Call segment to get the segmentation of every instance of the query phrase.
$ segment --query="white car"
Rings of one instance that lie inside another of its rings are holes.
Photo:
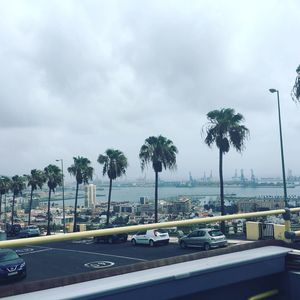
[[[40,231],[38,227],[34,225],[29,225],[31,226],[27,226],[21,229],[18,235],[20,237],[33,237],[38,236],[40,235]]]
[[[131,242],[134,246],[138,244],[144,244],[149,245],[152,247],[157,244],[168,244],[169,242],[169,233],[161,229],[152,229],[150,230],[144,231],[140,231],[138,232],[132,237]]]

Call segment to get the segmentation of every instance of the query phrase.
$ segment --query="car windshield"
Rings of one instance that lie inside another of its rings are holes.
[[[222,236],[223,234],[221,231],[217,230],[213,230],[209,232],[210,235],[214,237],[217,236]]]
[[[35,226],[29,226],[25,228],[28,229],[35,229],[33,230],[39,229]]]
[[[0,262],[3,262],[17,259],[18,258],[20,257],[13,251],[5,250],[4,251],[0,251]]]

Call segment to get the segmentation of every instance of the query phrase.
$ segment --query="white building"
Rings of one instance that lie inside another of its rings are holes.
[[[87,184],[89,185],[85,185],[85,208],[95,208],[96,202],[96,185],[92,184]]]

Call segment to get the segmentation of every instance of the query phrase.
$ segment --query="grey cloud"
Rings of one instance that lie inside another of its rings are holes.
[[[204,143],[200,133],[208,111],[229,106],[242,113],[251,132],[251,138],[242,157],[231,152],[226,158],[228,174],[235,168],[255,168],[262,173],[276,173],[277,154],[268,152],[268,147],[276,149],[278,141],[277,131],[276,98],[267,92],[270,86],[281,90],[287,153],[299,151],[299,143],[294,141],[299,128],[299,113],[289,98],[289,93],[299,61],[299,43],[293,32],[299,24],[297,16],[300,6],[296,1],[290,1],[289,5],[273,4],[273,14],[269,13],[268,7],[273,1],[252,1],[242,5],[234,1],[192,1],[187,4],[182,1],[114,1],[110,2],[88,1],[29,1],[25,4],[21,1],[1,2],[0,23],[0,92],[1,110],[0,129],[5,142],[0,155],[8,159],[0,163],[0,169],[10,172],[11,167],[16,171],[47,164],[59,155],[71,163],[72,156],[80,154],[94,159],[108,147],[120,147],[129,157],[130,167],[127,177],[138,177],[140,173],[137,153],[145,138],[150,135],[163,134],[174,140],[179,149],[177,176],[186,176],[190,170],[197,176],[202,176],[204,171],[217,170],[217,157],[215,149],[209,149]],[[17,150],[13,168],[7,162],[12,161],[11,149]],[[287,161],[299,169],[300,164],[289,157]],[[267,167],[263,168],[257,157],[266,162]]]

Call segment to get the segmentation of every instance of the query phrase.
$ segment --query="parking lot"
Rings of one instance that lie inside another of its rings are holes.
[[[27,267],[27,278],[22,281],[27,282],[77,274],[78,273],[89,272],[98,269],[117,267],[136,263],[181,255],[201,251],[200,249],[181,249],[176,242],[165,245],[152,247],[140,245],[138,246],[132,246],[130,242],[123,243],[107,244],[103,243],[99,244],[94,243],[92,239],[78,240],[47,244],[36,246],[30,245],[15,249],[22,258],[26,261]]]

